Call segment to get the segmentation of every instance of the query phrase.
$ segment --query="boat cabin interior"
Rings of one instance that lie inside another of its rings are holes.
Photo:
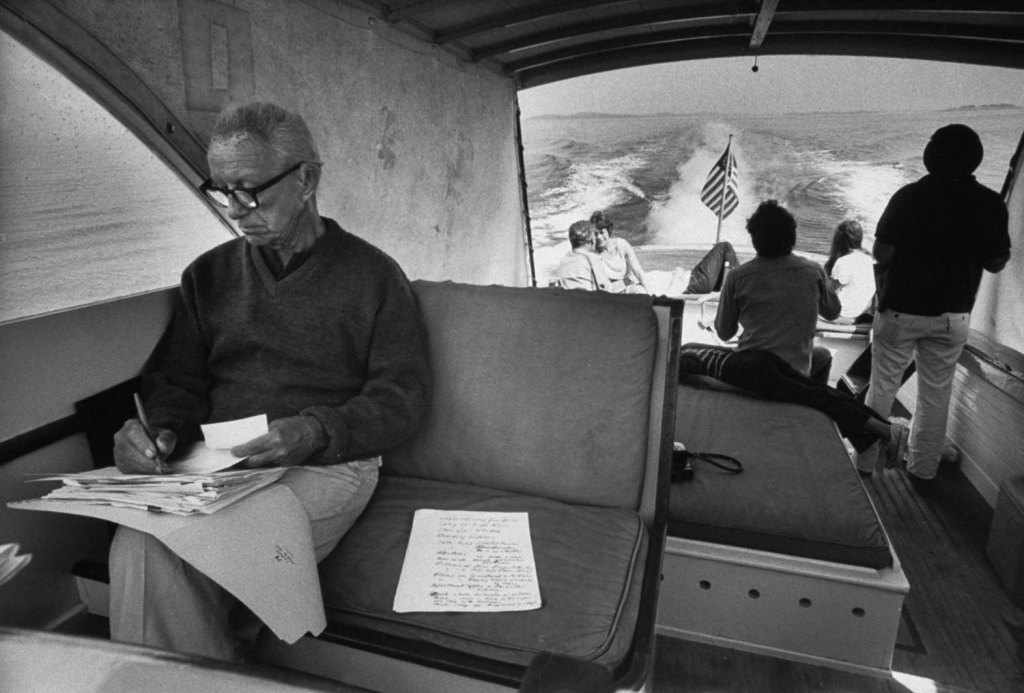
[[[1014,252],[1004,272],[983,278],[968,343],[957,367],[939,490],[922,495],[897,466],[861,478],[833,421],[812,409],[757,400],[712,381],[678,380],[681,345],[715,340],[705,328],[714,297],[614,296],[549,288],[536,264],[519,98],[525,91],[588,75],[661,63],[747,57],[791,55],[924,60],[1024,70],[1024,6],[1016,0],[563,0],[173,0],[0,0],[0,560],[0,690],[98,691],[213,689],[261,691],[764,691],[1003,691],[1024,689],[1024,258],[1024,114],[1015,151],[998,152]],[[268,627],[245,666],[110,641],[107,623],[111,524],[78,513],[28,511],[25,504],[57,486],[38,479],[110,465],[112,428],[132,413],[131,390],[170,319],[182,271],[197,255],[237,235],[227,213],[198,192],[207,175],[206,144],[217,114],[227,105],[258,100],[277,102],[304,115],[321,152],[320,212],[391,255],[411,279],[425,319],[436,386],[422,430],[386,456],[379,487],[356,526],[319,568],[326,626],[287,641]],[[528,514],[541,603],[530,610],[490,613],[397,613],[392,606],[417,510],[487,510]],[[834,354],[832,384],[863,396],[870,331],[835,326],[816,335]],[[689,450],[727,450],[744,462],[743,473],[731,475],[697,460],[691,482],[672,475],[679,442]],[[909,372],[892,413],[909,416],[917,398],[916,375]],[[589,378],[566,355],[587,359],[615,377]]]

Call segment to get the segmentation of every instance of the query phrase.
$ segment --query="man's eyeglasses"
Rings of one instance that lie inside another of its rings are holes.
[[[223,189],[214,186],[211,178],[202,183],[199,189],[210,201],[222,207],[229,207],[231,197],[240,205],[248,209],[256,209],[259,205],[257,194],[270,188],[301,167],[304,162],[299,162],[273,178],[257,186],[250,188],[241,187],[233,189]]]

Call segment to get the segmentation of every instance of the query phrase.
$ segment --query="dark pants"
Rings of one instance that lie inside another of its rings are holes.
[[[724,268],[725,262],[729,262],[731,268],[737,267],[739,263],[735,252],[730,242],[718,242],[712,248],[693,269],[685,293],[690,294],[705,294],[720,290],[725,276]]]
[[[827,385],[829,381],[830,372],[833,360],[831,353],[827,348],[818,346],[813,346],[811,356],[810,379],[818,383]]]
[[[880,438],[864,430],[864,426],[870,416],[884,422],[885,419],[847,393],[816,381],[798,372],[781,358],[770,352],[759,350],[745,350],[732,352],[723,365],[721,379],[734,386],[748,391],[765,399],[803,405],[819,410],[835,421],[842,435],[850,441],[858,452],[865,450]]]

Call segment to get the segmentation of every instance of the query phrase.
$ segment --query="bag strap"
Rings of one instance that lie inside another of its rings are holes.
[[[688,452],[690,459],[695,459],[705,462],[721,469],[729,473],[737,474],[743,472],[743,464],[737,459],[728,455],[718,453],[696,452]]]
[[[693,452],[686,450],[682,444],[677,442],[673,444],[671,475],[672,483],[692,480],[694,472],[691,460],[698,460],[712,465],[730,474],[740,474],[743,470],[743,465],[739,460],[731,456],[719,453]]]

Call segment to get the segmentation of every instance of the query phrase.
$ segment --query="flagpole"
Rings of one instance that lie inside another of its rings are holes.
[[[716,246],[720,241],[721,230],[726,194],[728,190],[729,183],[731,179],[731,167],[732,159],[730,155],[732,135],[730,133],[725,156],[726,163],[725,176],[723,183],[722,193],[719,200],[718,218],[716,234]]]

